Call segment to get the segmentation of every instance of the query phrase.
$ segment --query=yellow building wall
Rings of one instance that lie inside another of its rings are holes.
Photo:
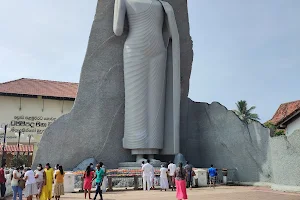
[[[24,136],[20,138],[20,144],[28,144],[28,140],[27,137],[29,134],[33,135],[34,140],[31,140],[31,143],[35,145],[35,151],[38,144],[45,129],[58,118],[62,115],[67,113],[73,108],[74,101],[62,100],[43,99],[40,97],[36,98],[18,97],[4,96],[0,96],[0,124],[5,123],[10,125],[11,131],[7,133],[6,142],[9,144],[16,144],[18,140],[18,136],[14,134],[20,130],[24,133]],[[4,134],[0,134],[0,141],[3,142]]]

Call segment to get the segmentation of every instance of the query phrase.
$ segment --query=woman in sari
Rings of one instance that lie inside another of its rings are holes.
[[[179,167],[177,169],[176,167],[175,175],[176,193],[176,198],[179,200],[183,200],[188,199],[186,189],[186,170],[182,167],[182,163],[179,163]]]
[[[52,185],[54,182],[54,172],[53,167],[52,169],[49,163],[47,163],[45,167],[45,171],[44,169],[46,176],[45,180],[45,184],[42,190],[41,197],[40,195],[40,200],[51,200],[52,196]]]

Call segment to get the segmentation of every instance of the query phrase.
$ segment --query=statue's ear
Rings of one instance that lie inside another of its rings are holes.
[[[171,38],[169,26],[168,19],[168,17],[166,13],[164,15],[164,20],[163,27],[162,32],[163,30],[163,36],[164,42],[166,49],[169,45],[170,39]]]

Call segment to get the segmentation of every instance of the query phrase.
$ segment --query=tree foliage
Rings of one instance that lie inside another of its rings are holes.
[[[285,135],[285,130],[281,129],[277,129],[276,125],[274,125],[271,121],[267,121],[269,122],[264,123],[265,126],[271,130],[274,134],[274,136],[278,136]]]
[[[248,106],[246,101],[245,100],[241,100],[236,103],[237,109],[238,110],[234,110],[234,111],[243,122],[248,123],[249,123],[253,121],[259,121],[260,119],[258,115],[258,114],[253,113],[252,114],[253,110],[257,107],[253,106],[248,109]]]
[[[19,155],[17,159],[17,156],[14,156],[12,160],[12,166],[17,167],[22,165],[26,165],[28,161],[27,156],[28,155]]]

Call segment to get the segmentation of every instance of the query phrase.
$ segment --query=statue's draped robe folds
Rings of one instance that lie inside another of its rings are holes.
[[[169,3],[156,0],[115,0],[114,27],[114,33],[119,36],[123,33],[124,22],[126,13],[129,23],[129,33],[124,46],[124,75],[125,97],[125,114],[123,147],[132,150],[132,154],[159,154],[159,151],[164,149],[164,141],[170,134],[172,139],[166,142],[167,144],[165,154],[174,154],[179,152],[180,85],[180,50],[178,30],[173,9]]]

